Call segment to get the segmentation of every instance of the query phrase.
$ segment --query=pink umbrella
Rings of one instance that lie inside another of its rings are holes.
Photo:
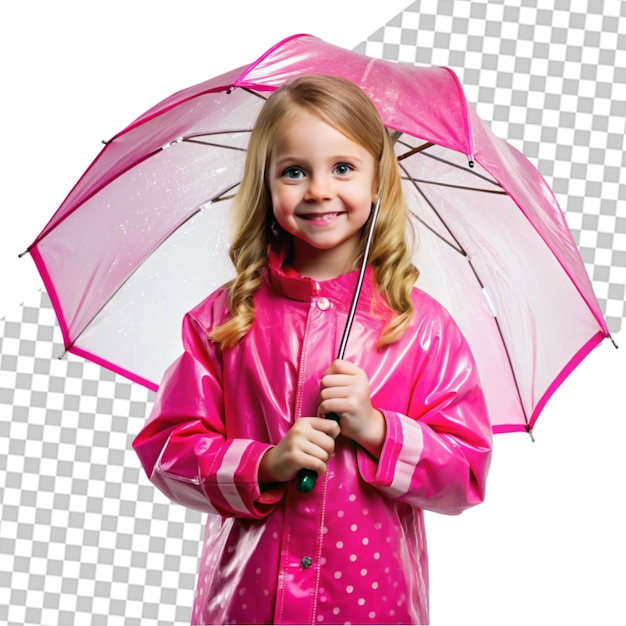
[[[156,390],[164,370],[181,350],[179,331],[183,314],[233,274],[227,255],[230,200],[239,183],[250,129],[267,94],[289,80],[306,73],[341,75],[359,85],[373,100],[394,137],[406,195],[420,237],[414,260],[422,272],[418,285],[439,299],[453,314],[472,347],[480,371],[495,432],[530,430],[549,397],[580,361],[609,333],[582,261],[554,195],[538,172],[522,154],[493,134],[468,105],[457,77],[449,68],[416,67],[375,59],[328,44],[309,35],[296,35],[277,44],[255,62],[172,95],[148,111],[108,142],[29,249],[56,310],[66,349]]]

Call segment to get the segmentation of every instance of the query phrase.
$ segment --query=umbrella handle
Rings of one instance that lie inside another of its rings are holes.
[[[310,493],[314,488],[318,475],[316,471],[309,469],[304,469],[304,468],[299,471],[298,475],[297,490],[301,493]],[[331,419],[339,423],[339,416],[334,413],[330,413],[325,416],[326,419]]]
[[[318,475],[316,471],[309,469],[301,469],[298,475],[297,490],[301,493],[310,493],[314,489],[315,485]]]

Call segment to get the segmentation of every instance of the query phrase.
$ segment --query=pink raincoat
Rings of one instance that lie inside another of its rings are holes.
[[[491,430],[473,358],[457,326],[441,306],[422,291],[414,289],[415,318],[399,342],[380,350],[374,347],[389,314],[375,294],[371,268],[367,273],[345,357],[366,371],[370,381],[372,403],[386,418],[387,432],[379,461],[340,434],[328,470],[310,494],[299,493],[294,482],[260,492],[257,469],[265,452],[284,437],[296,418],[317,415],[320,378],[336,355],[357,275],[356,271],[322,283],[284,273],[274,259],[256,296],[256,318],[252,329],[236,348],[221,352],[207,340],[207,331],[227,318],[227,294],[220,289],[186,316],[183,327],[184,353],[165,373],[150,420],[133,444],[151,481],[173,501],[209,513],[192,618],[193,623],[359,624],[428,623],[428,568],[422,508],[453,515],[483,500],[491,447]]]

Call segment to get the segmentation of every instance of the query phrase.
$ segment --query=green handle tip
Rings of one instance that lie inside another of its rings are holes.
[[[308,472],[302,474],[299,478],[297,486],[298,491],[302,493],[310,493],[313,489],[315,485],[316,479],[316,473],[307,471]]]

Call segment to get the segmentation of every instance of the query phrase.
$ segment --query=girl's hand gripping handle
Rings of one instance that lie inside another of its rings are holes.
[[[308,469],[301,469],[298,474],[297,490],[301,493],[310,493],[314,488],[318,475],[316,471]],[[327,419],[331,419],[338,423],[340,418],[336,413],[330,413],[324,416]]]

